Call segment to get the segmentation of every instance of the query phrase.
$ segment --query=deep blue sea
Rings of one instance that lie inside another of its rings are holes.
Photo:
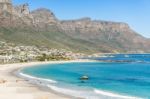
[[[83,97],[87,99],[135,99],[137,98],[150,99],[150,54],[135,54],[129,55],[120,54],[116,55],[113,55],[113,57],[97,58],[95,59],[100,60],[116,60],[113,62],[89,62],[75,63],[77,62],[67,63],[56,64],[40,65],[35,67],[31,67],[25,68],[21,70],[21,75],[25,77],[26,78],[30,78],[30,80],[37,83],[50,88],[56,91],[60,92],[64,94],[71,94],[72,96]],[[82,82],[79,78],[84,75],[87,75],[89,78],[89,80]],[[131,61],[121,62],[114,62],[117,60],[129,60]]]

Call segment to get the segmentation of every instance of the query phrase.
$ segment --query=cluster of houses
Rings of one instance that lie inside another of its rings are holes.
[[[73,59],[77,58],[82,55],[78,53],[74,53],[70,51],[66,51],[65,49],[58,49],[60,50],[56,49],[52,48],[52,49],[45,47],[28,46],[16,45],[12,43],[8,43],[0,41],[0,64],[9,63],[13,63],[26,62],[39,61],[37,57],[42,57],[43,54],[48,56],[52,56],[57,57],[57,56],[62,57],[66,57],[68,59]],[[45,60],[46,62],[46,59]]]

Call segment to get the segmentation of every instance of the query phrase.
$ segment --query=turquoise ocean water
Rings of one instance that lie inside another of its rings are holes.
[[[20,73],[26,78],[28,78],[32,81],[42,85],[50,88],[56,91],[66,94],[70,94],[74,96],[83,97],[89,99],[100,99],[101,96],[102,98],[103,99],[133,99],[137,98],[150,99],[150,63],[149,63],[147,58],[150,58],[150,57],[144,57],[147,61],[140,62],[142,61],[126,62],[95,62],[75,63],[51,64],[45,65],[41,65],[34,67],[30,67],[22,69]],[[89,80],[84,82],[80,81],[80,77],[82,76],[85,75],[89,76]],[[129,56],[124,56],[129,59],[131,57]],[[115,56],[114,58],[118,59],[119,58]],[[137,56],[140,57],[142,56]]]

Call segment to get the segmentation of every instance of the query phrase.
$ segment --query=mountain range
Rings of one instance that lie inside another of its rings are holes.
[[[73,20],[61,20],[57,18],[53,12],[48,9],[42,8],[37,9],[33,11],[30,11],[28,4],[22,4],[24,5],[14,6],[12,5],[11,11],[5,10],[0,11],[0,40],[10,42],[17,44],[29,45],[44,46],[51,48],[64,49],[70,50],[75,52],[88,53],[117,53],[138,52],[143,52],[147,53],[150,52],[150,39],[144,37],[139,34],[130,28],[128,24],[120,22],[114,22],[98,20],[93,20],[87,17],[79,19]]]

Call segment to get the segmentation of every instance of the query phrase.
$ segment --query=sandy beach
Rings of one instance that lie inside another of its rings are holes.
[[[8,64],[0,65],[0,94],[1,92],[0,97],[0,99],[70,99],[71,97],[59,94],[54,93],[56,92],[51,91],[47,91],[35,85],[31,84],[27,81],[23,79],[19,78],[13,74],[13,72],[21,68],[42,64],[49,64],[56,63],[73,62],[83,62],[81,61],[56,61],[52,62],[38,62],[24,63]]]

